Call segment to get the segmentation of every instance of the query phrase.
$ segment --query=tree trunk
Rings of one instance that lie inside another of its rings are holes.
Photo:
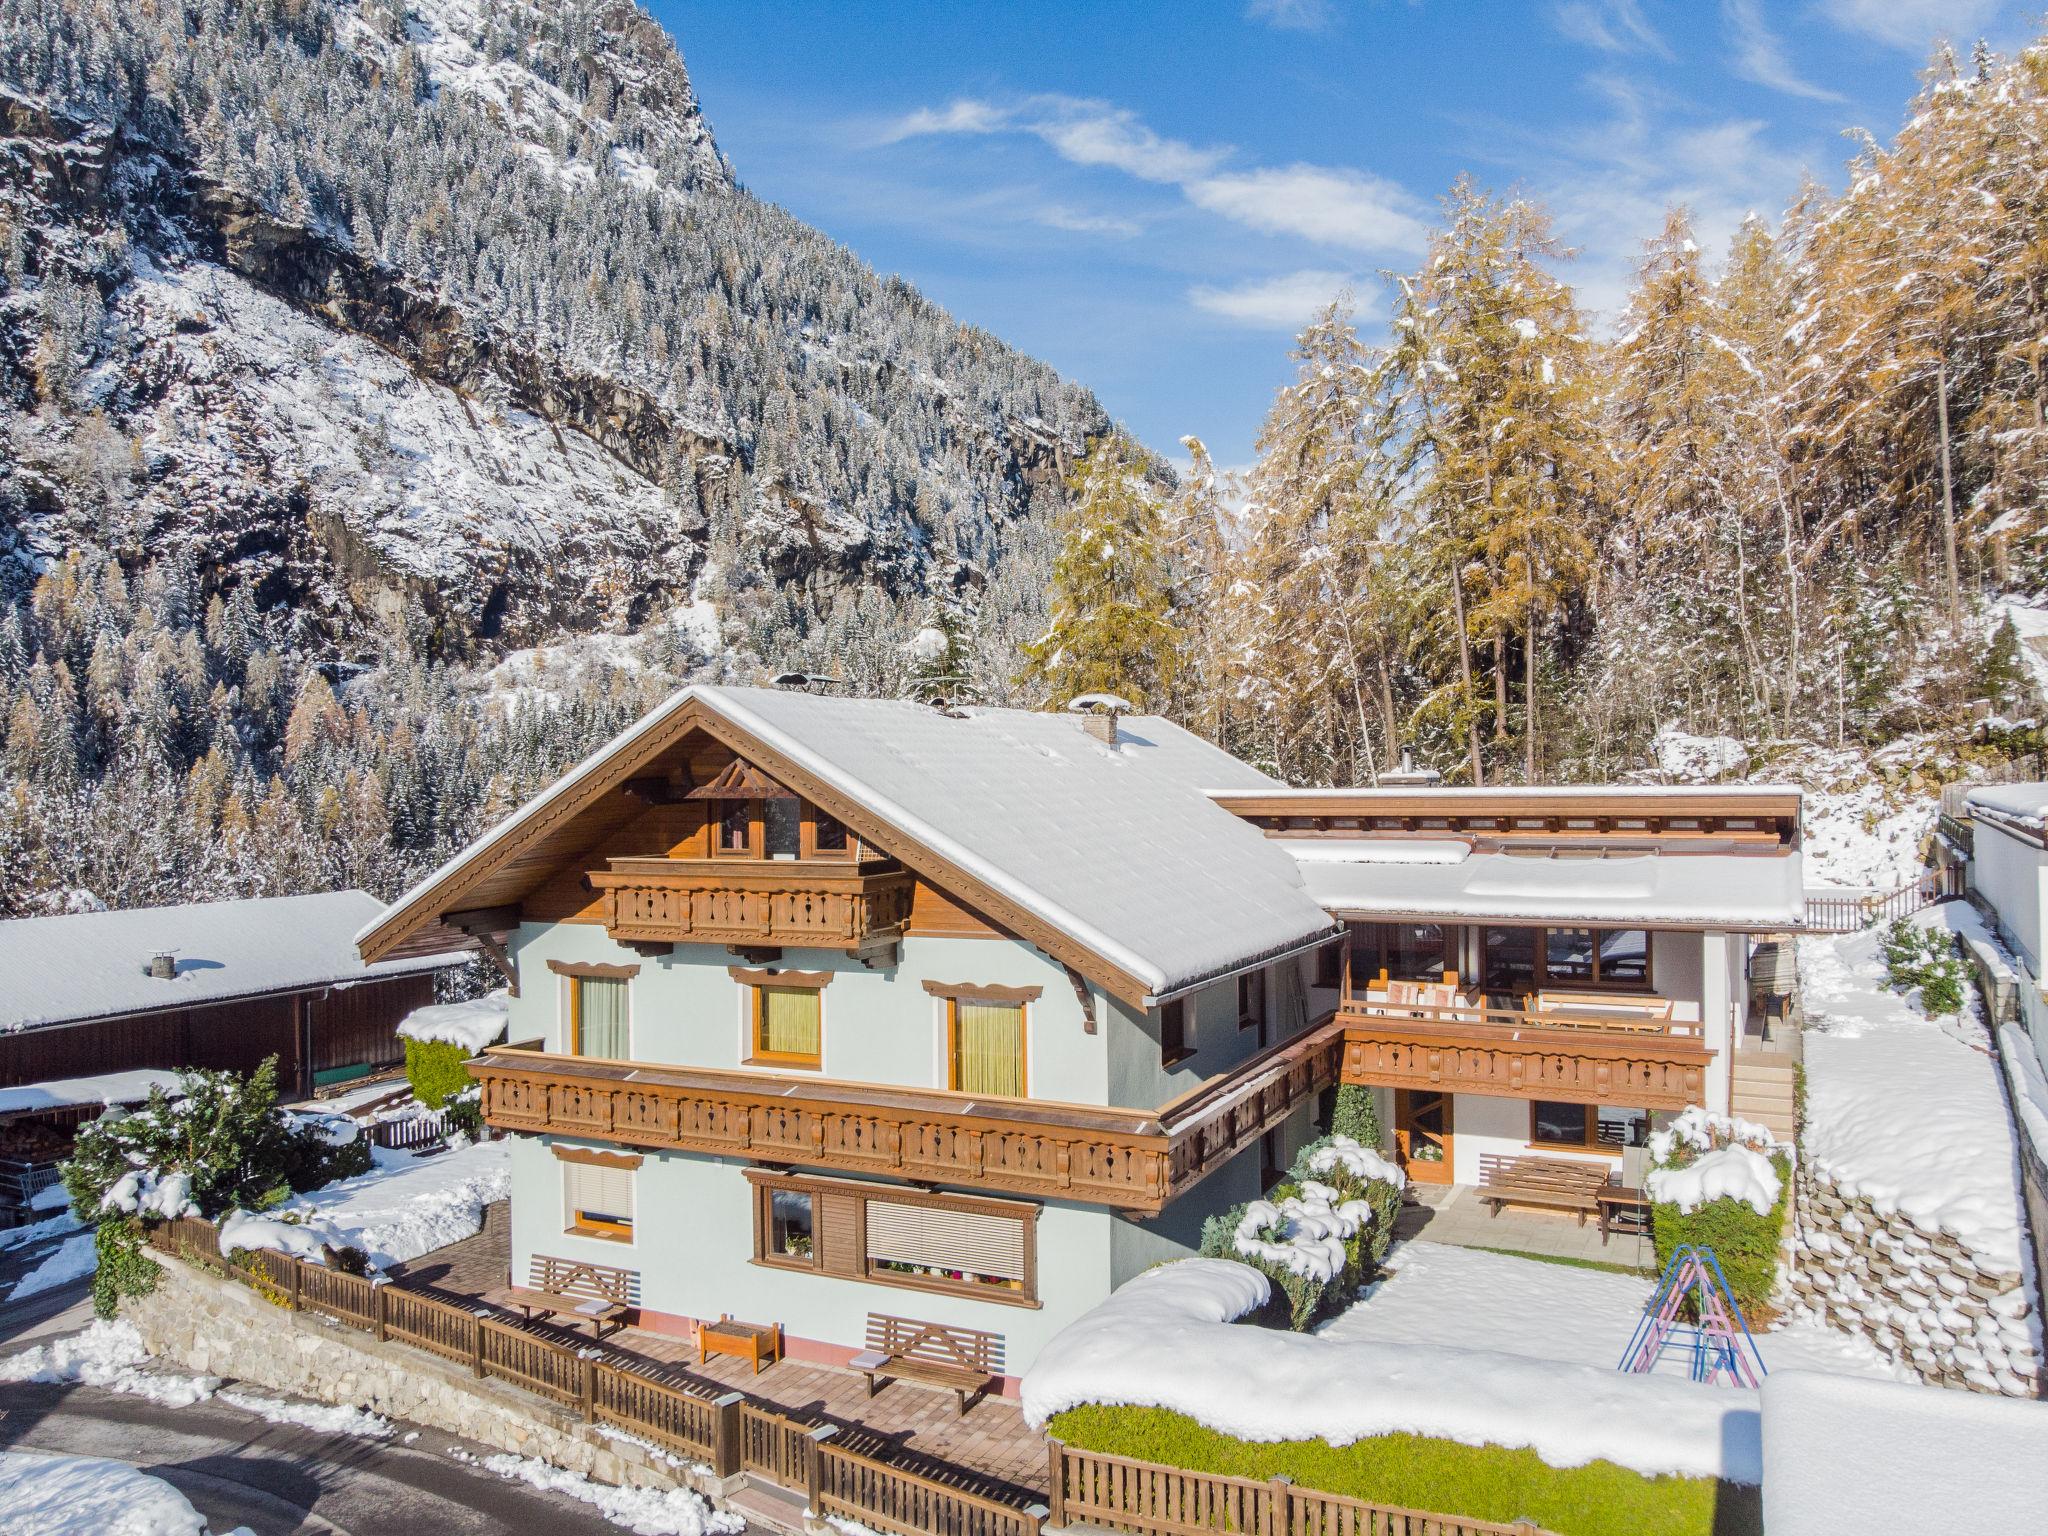
[[[1937,399],[1943,508],[1943,528],[1948,604],[1952,632],[1960,641],[1962,626],[1952,474],[1946,364],[1944,356],[1937,364]]]
[[[1462,592],[1462,559],[1454,549],[1451,570],[1454,605],[1454,616],[1457,632],[1463,708],[1466,715],[1468,746],[1473,786],[1483,786],[1484,778],[1479,729],[1473,693],[1473,667]]]
[[[1496,626],[1491,644],[1494,661],[1495,679],[1495,741],[1505,740],[1508,733],[1508,686],[1506,674],[1506,635]]]
[[[1390,765],[1398,764],[1400,745],[1394,697],[1385,653],[1383,649],[1378,656],[1379,693],[1383,724],[1385,756]]]
[[[1537,780],[1537,741],[1538,719],[1536,652],[1536,611],[1533,603],[1528,611],[1524,647],[1525,684],[1525,780],[1533,785]]]
[[[1789,735],[1799,692],[1800,632],[1799,584],[1793,519],[1788,497],[1785,492],[1781,469],[1773,465],[1772,480],[1780,513],[1786,574],[1790,632],[1789,639],[1788,674],[1785,685],[1783,731]]]

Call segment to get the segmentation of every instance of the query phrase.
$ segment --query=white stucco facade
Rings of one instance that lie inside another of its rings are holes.
[[[2032,838],[2007,829],[1984,815],[1973,818],[1970,880],[1977,893],[1995,909],[2000,930],[2035,976],[2043,974],[2043,957],[2048,954],[2048,932],[2044,932],[2044,915],[2048,915],[2048,849]]]

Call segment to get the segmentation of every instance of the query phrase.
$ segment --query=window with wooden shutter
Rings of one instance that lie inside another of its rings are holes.
[[[567,1161],[562,1165],[568,1228],[577,1233],[619,1240],[631,1240],[634,1215],[634,1169]]]

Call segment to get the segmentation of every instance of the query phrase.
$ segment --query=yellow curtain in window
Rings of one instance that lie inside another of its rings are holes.
[[[609,1059],[626,1059],[630,1052],[628,1034],[628,983],[621,979],[578,977],[574,983],[577,989],[578,1053],[585,1056]]]
[[[1022,1005],[961,999],[957,1002],[956,1045],[956,1078],[959,1091],[989,1095],[1024,1096],[1024,1010]]]
[[[820,991],[808,988],[762,987],[761,992],[761,1038],[758,1047],[765,1053],[781,1056],[817,1057],[820,1053]]]

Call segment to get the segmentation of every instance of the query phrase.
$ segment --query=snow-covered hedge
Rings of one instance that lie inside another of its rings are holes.
[[[1776,1285],[1778,1254],[1791,1187],[1791,1153],[1762,1125],[1692,1106],[1649,1138],[1652,1165],[1644,1187],[1653,1201],[1653,1236],[1660,1263],[1667,1263],[1675,1249],[1688,1245],[1713,1250],[1737,1302],[1748,1310],[1767,1300]]]

